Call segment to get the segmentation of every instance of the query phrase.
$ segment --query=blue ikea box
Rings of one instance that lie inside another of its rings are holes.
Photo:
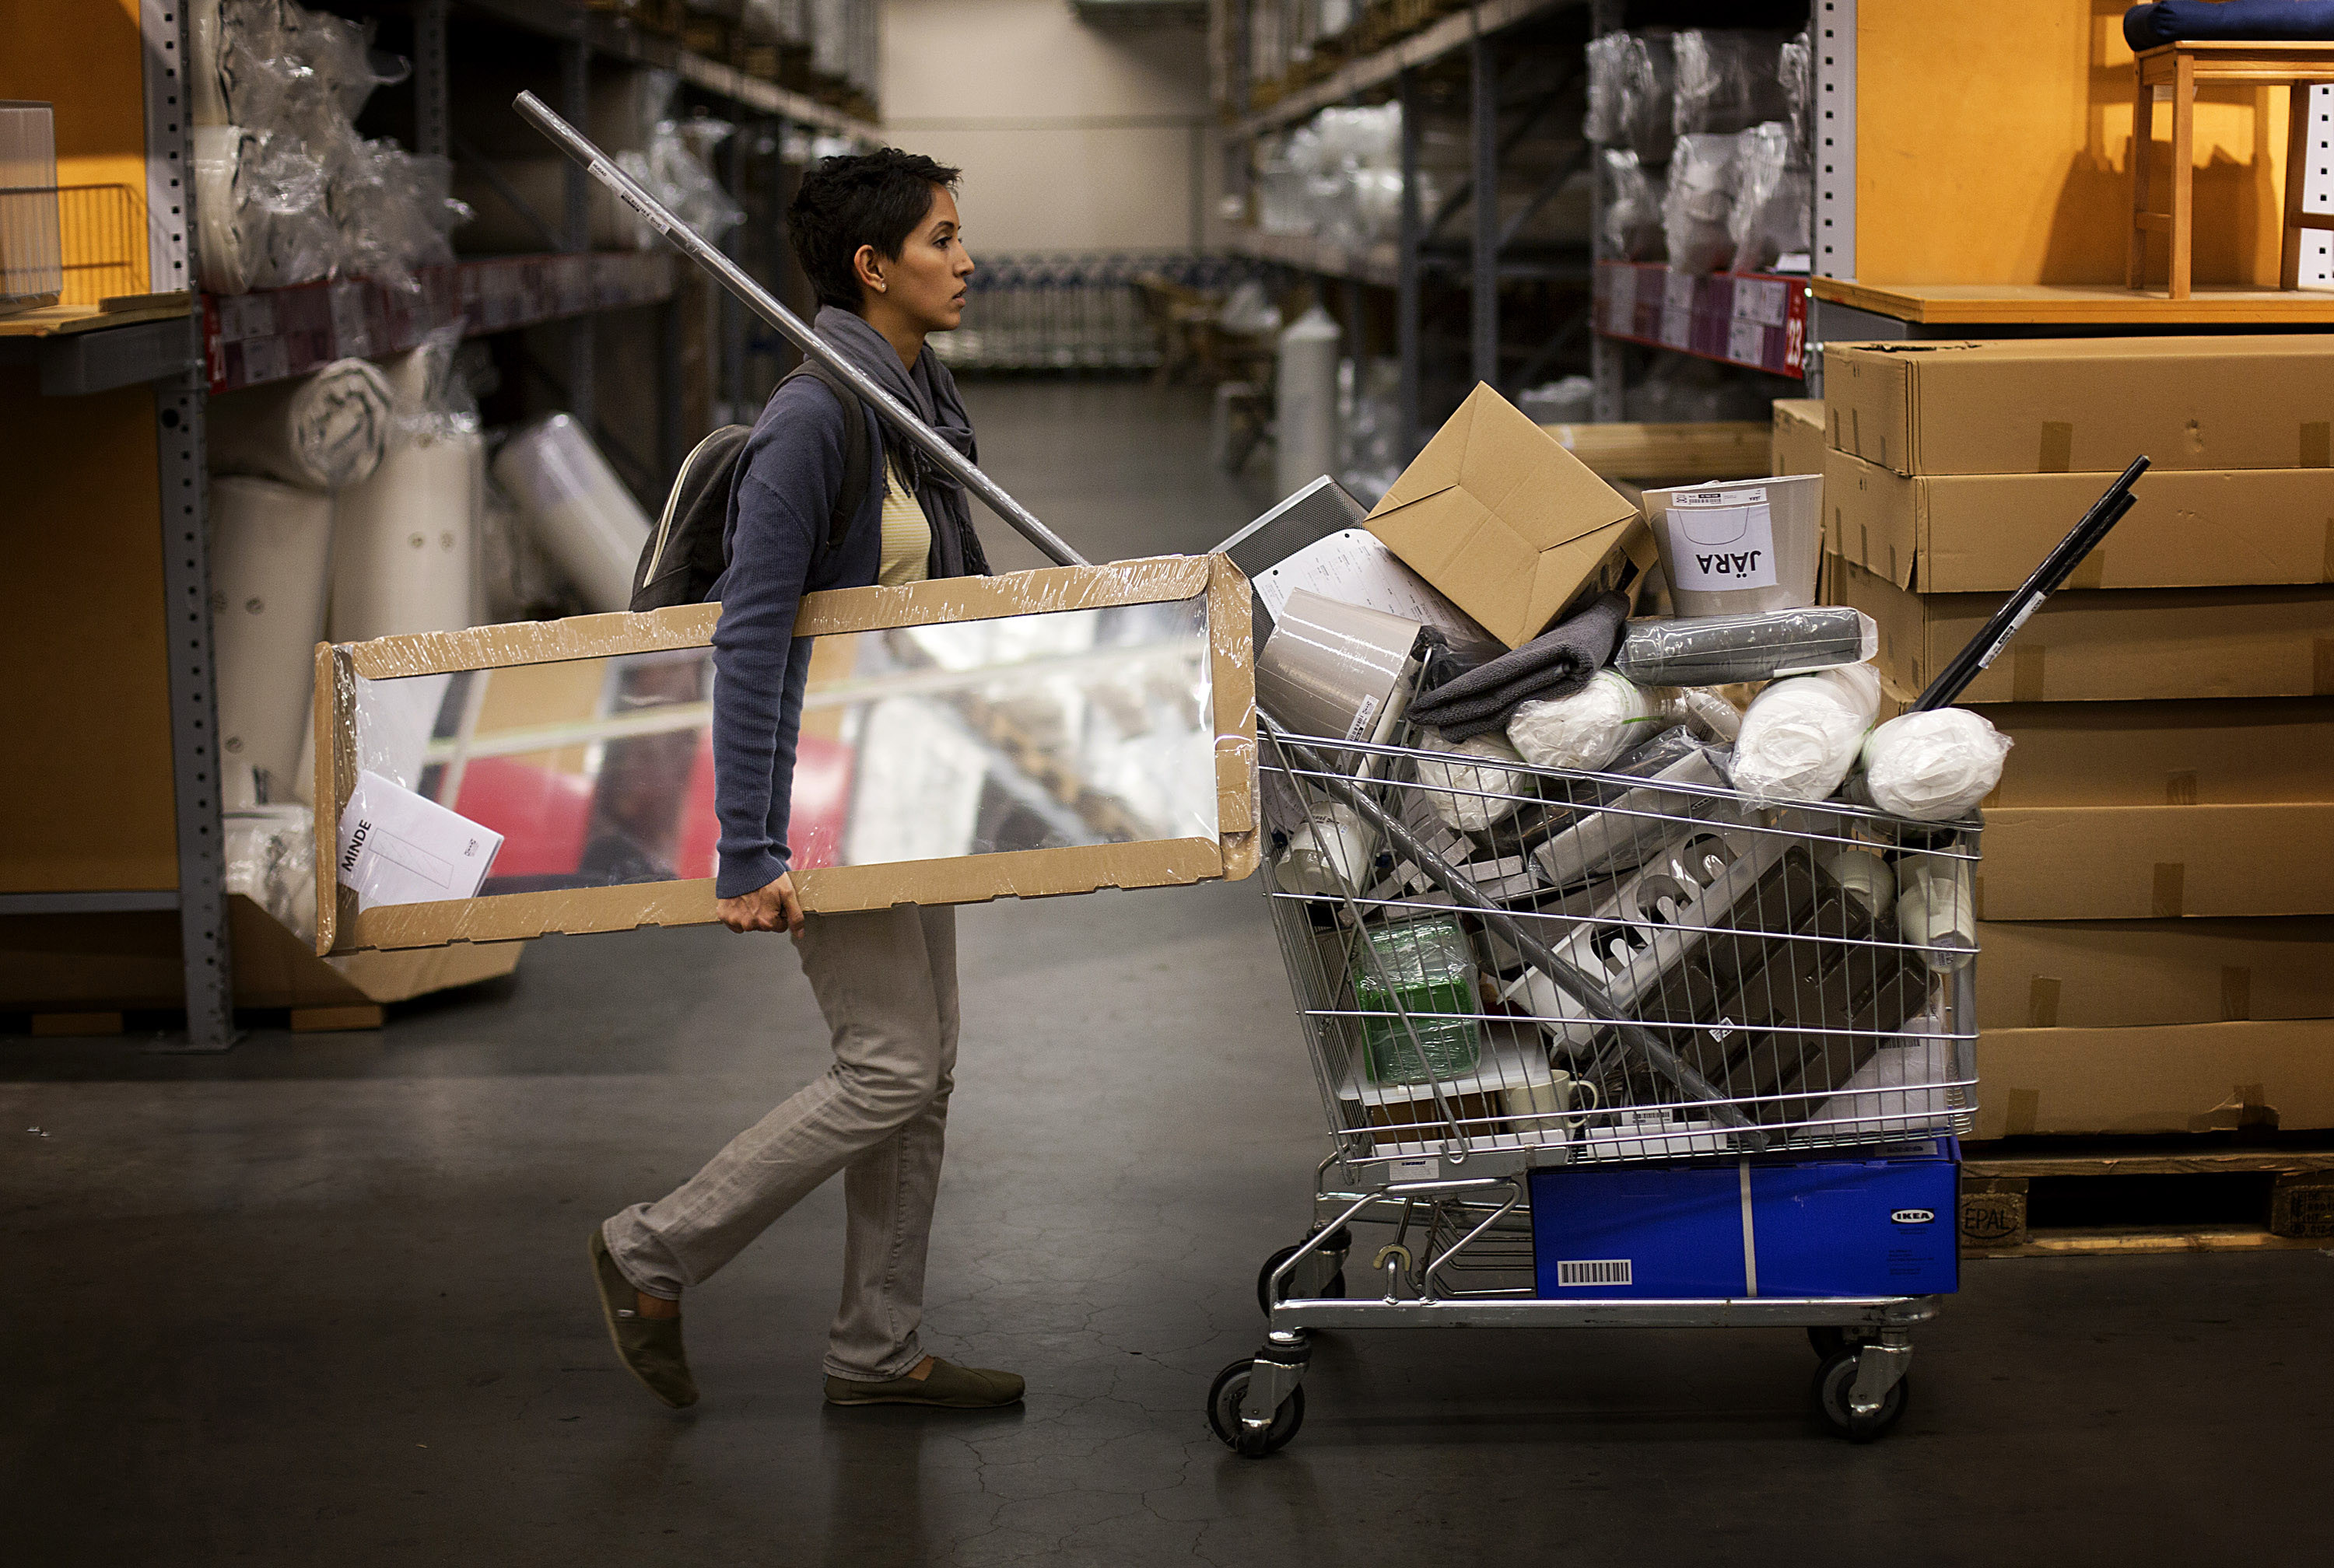
[[[1957,1289],[1957,1143],[1941,1140],[1907,1148],[1802,1158],[1759,1157],[1719,1162],[1612,1166],[1576,1165],[1534,1170],[1529,1180],[1538,1293],[1546,1299],[1739,1299],[1746,1297],[1895,1296],[1952,1293]]]

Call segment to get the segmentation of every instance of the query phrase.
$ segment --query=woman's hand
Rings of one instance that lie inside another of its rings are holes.
[[[717,899],[717,917],[734,932],[786,930],[798,938],[804,928],[805,915],[788,872],[759,890],[739,897]]]

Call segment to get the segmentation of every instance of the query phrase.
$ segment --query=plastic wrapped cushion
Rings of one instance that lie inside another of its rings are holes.
[[[1624,149],[1606,149],[1601,152],[1600,166],[1606,184],[1606,205],[1602,218],[1605,243],[1610,255],[1622,260],[1648,260],[1662,255],[1665,243],[1661,191],[1644,170],[1636,153]]]
[[[1598,772],[1635,744],[1684,717],[1681,694],[1668,688],[1641,688],[1609,669],[1598,671],[1581,690],[1560,699],[1519,704],[1508,723],[1508,738],[1523,758],[1537,766]]]
[[[1737,137],[1730,134],[1681,136],[1676,141],[1663,203],[1663,222],[1669,266],[1682,272],[1706,273],[1725,269],[1734,255],[1731,222],[1737,177]]]
[[[1731,763],[1734,785],[1758,803],[1820,801],[1831,795],[1845,779],[1877,713],[1881,694],[1878,674],[1869,665],[1857,664],[1776,682],[1758,696],[1745,714]]]
[[[1728,221],[1733,249],[1732,265],[1740,272],[1770,268],[1785,255],[1808,252],[1812,192],[1808,172],[1801,167],[1789,127],[1779,122],[1766,122],[1739,133],[1736,166],[1737,187]]]
[[[1810,31],[1805,29],[1783,44],[1779,53],[1778,72],[1795,146],[1808,146],[1809,111],[1814,94],[1814,66]]]
[[[316,281],[332,275],[339,254],[338,237],[327,201],[328,183],[323,167],[290,134],[227,125],[195,128],[197,205],[199,210],[198,267],[204,287],[214,293],[234,293]]]
[[[1764,120],[1783,119],[1789,111],[1779,70],[1784,34],[1774,32],[1721,30],[1685,30],[1673,38],[1674,75],[1672,124],[1677,137],[1705,133],[1731,134]]]
[[[1592,40],[1587,47],[1589,81],[1584,134],[1592,142],[1629,149],[1648,166],[1659,166],[1670,158],[1673,134],[1673,55],[1670,39],[1664,34],[1612,33]]]
[[[1512,767],[1526,759],[1494,731],[1455,744],[1445,742],[1438,732],[1422,729],[1418,736],[1420,747],[1480,761],[1470,764],[1437,762],[1421,757],[1416,765],[1419,784],[1437,815],[1454,829],[1470,833],[1484,832],[1519,809],[1519,780]]]
[[[1875,804],[1885,811],[1916,821],[1956,820],[1978,804],[1999,783],[2011,742],[1980,715],[1966,709],[1944,708],[1901,715],[1873,730],[1862,746],[1866,779]]]
[[[1869,616],[1849,607],[1828,606],[1721,616],[1632,620],[1615,657],[1613,668],[1640,684],[1694,687],[1756,681],[1871,659],[1878,651],[1877,626]]]

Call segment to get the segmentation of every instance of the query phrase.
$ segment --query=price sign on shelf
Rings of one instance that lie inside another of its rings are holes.
[[[1692,333],[1692,316],[1689,311],[1666,304],[1662,313],[1659,337],[1664,345],[1683,351],[1690,345]]]
[[[1767,328],[1757,322],[1737,316],[1730,324],[1726,358],[1738,362],[1766,367]]]

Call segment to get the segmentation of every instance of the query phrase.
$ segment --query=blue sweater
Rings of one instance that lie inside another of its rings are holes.
[[[804,375],[781,383],[757,421],[733,483],[725,526],[728,566],[711,591],[722,608],[714,635],[713,750],[719,834],[717,897],[736,897],[759,890],[790,869],[786,839],[792,781],[812,639],[791,636],[800,601],[805,592],[873,585],[880,567],[883,430],[871,409],[864,414],[873,449],[870,487],[841,546],[825,550],[829,518],[844,480],[844,410],[828,387]]]

